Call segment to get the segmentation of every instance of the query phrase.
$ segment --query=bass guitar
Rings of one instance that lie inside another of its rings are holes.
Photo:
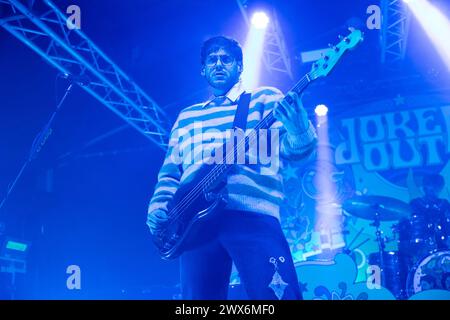
[[[178,257],[183,251],[192,249],[206,242],[214,227],[214,221],[225,203],[223,190],[226,183],[226,175],[233,165],[225,160],[219,164],[201,166],[194,178],[187,183],[180,185],[172,200],[168,205],[168,220],[160,231],[153,235],[154,242],[162,258],[171,259]],[[356,47],[363,39],[363,33],[359,30],[351,29],[351,33],[340,41],[337,45],[331,48],[317,61],[313,65],[311,70],[290,90],[299,94],[303,92],[310,83],[322,77],[326,77],[341,59],[346,52]],[[253,129],[269,129],[276,120],[271,110]],[[252,143],[255,136],[246,136],[241,143],[245,143],[246,150]],[[224,159],[235,155],[241,146],[235,144],[234,149],[224,155]],[[283,99],[292,99],[287,96]]]

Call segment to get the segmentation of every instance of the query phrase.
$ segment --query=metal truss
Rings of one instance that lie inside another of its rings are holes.
[[[293,81],[290,57],[288,53],[280,24],[275,10],[272,10],[270,17],[270,22],[267,27],[265,38],[265,43],[263,51],[263,61],[268,71],[271,72],[275,71],[287,74]],[[236,0],[246,23],[250,27],[250,22],[248,14],[248,0]]]
[[[381,63],[391,64],[400,61],[404,59],[407,46],[407,41],[410,24],[410,12],[403,0],[381,0],[382,22],[380,35],[381,49]]]
[[[68,17],[60,11],[51,0],[39,0],[32,6],[28,0],[0,0],[3,14],[0,18],[0,26],[9,32],[32,49],[63,74],[71,77],[86,91],[129,124],[163,149],[165,149],[169,126],[168,117],[160,107],[85,35],[81,30],[68,27]],[[39,13],[36,7],[39,3]]]

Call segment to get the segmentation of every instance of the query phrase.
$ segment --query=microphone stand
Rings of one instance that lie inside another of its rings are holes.
[[[69,85],[66,89],[63,96],[57,106],[55,110],[51,116],[41,132],[36,136],[33,142],[29,155],[27,159],[21,168],[16,177],[11,184],[9,184],[6,194],[0,204],[0,210],[1,210],[15,186],[18,181],[27,167],[37,156],[45,144],[47,140],[52,133],[52,125],[54,121],[56,115],[59,110],[66,99],[68,95],[71,91],[73,87],[74,82],[71,81]]]

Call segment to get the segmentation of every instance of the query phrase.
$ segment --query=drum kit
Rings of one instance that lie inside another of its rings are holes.
[[[412,212],[411,207],[403,201],[388,197],[380,196],[358,196],[345,201],[342,208],[348,213],[356,217],[371,221],[371,225],[375,228],[375,235],[378,246],[378,251],[369,255],[369,264],[379,266],[381,270],[381,285],[391,291],[397,299],[406,299],[419,292],[430,289],[450,290],[450,220],[444,211],[431,215],[426,212]],[[379,225],[383,221],[398,221],[394,224],[393,231],[398,246],[398,251],[386,251],[386,240]]]

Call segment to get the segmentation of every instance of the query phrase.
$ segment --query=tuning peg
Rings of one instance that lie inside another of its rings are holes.
[[[328,43],[328,47],[331,48],[333,48],[333,45],[330,43]]]
[[[341,40],[343,39],[343,36],[342,35],[338,35],[338,39]]]

